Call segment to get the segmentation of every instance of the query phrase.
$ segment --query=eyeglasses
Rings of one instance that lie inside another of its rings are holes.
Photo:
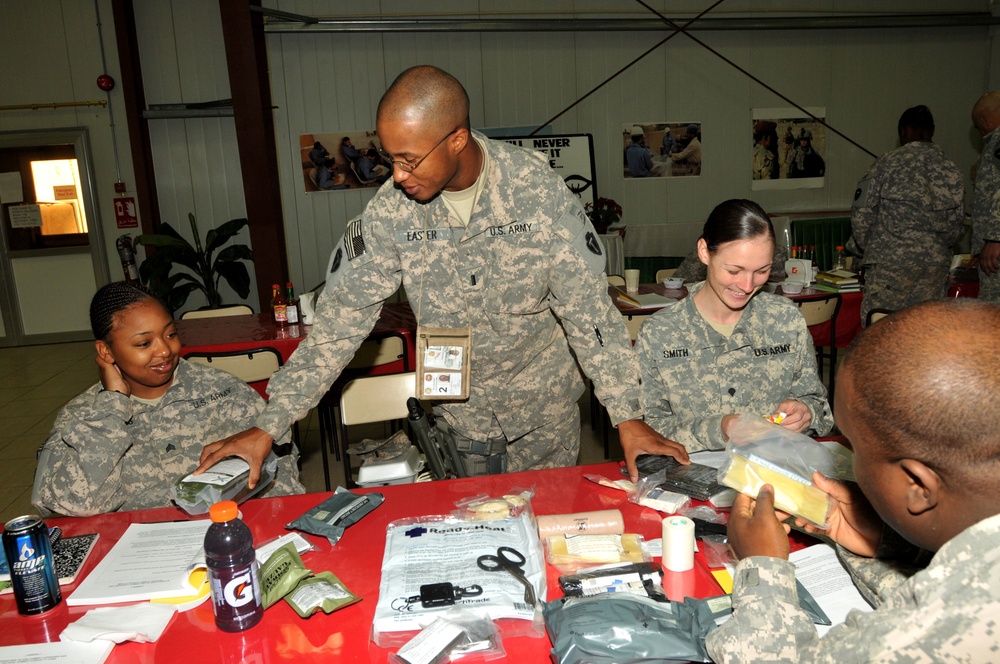
[[[422,157],[412,164],[403,161],[393,160],[390,154],[380,147],[378,151],[382,158],[389,162],[394,166],[405,172],[412,172],[416,170],[424,160],[428,157],[442,144],[452,135],[460,129],[456,128],[446,135],[440,140]]]

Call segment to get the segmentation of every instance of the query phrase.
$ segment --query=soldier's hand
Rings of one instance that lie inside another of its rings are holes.
[[[784,401],[779,405],[774,415],[784,412],[785,416],[779,425],[793,431],[802,432],[808,428],[811,423],[812,415],[808,407],[800,401],[790,399]]]
[[[979,266],[985,274],[991,275],[1000,270],[1000,242],[992,241],[987,241],[979,255]]]
[[[867,499],[856,485],[849,485],[827,478],[819,472],[814,472],[812,480],[815,486],[834,498],[834,505],[827,517],[827,530],[822,530],[800,518],[796,518],[796,524],[807,532],[825,534],[843,547],[860,556],[874,557],[880,541],[883,527],[883,522]]]
[[[775,512],[773,487],[766,483],[760,490],[756,499],[740,493],[736,498],[731,509],[728,525],[728,541],[739,559],[753,556],[765,556],[788,559],[789,549],[788,535],[790,526],[781,522]]]
[[[624,452],[626,465],[630,478],[633,482],[638,480],[638,473],[635,463],[636,458],[642,454],[653,454],[670,456],[687,466],[690,462],[686,449],[680,444],[663,437],[642,420],[636,419],[621,422],[618,427],[621,444]]]
[[[130,388],[128,384],[125,380],[116,364],[103,358],[99,353],[95,359],[96,363],[99,368],[100,379],[103,389],[107,391],[116,391],[126,396],[130,396]]]
[[[242,458],[249,464],[250,468],[248,483],[248,488],[253,489],[258,483],[263,462],[270,451],[273,441],[270,435],[255,427],[205,446],[201,454],[200,464],[193,474],[197,475],[202,473],[219,461],[225,458],[235,456]]]

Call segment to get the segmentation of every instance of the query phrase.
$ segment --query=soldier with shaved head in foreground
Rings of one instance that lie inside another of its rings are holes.
[[[452,438],[469,475],[573,465],[577,460],[581,432],[577,402],[585,389],[578,366],[589,376],[619,431],[629,468],[635,476],[634,459],[640,453],[668,454],[687,464],[685,448],[660,436],[643,422],[639,400],[639,369],[622,317],[608,296],[603,247],[579,201],[541,154],[489,138],[470,129],[468,94],[456,78],[433,66],[417,66],[402,72],[386,92],[378,107],[376,125],[384,160],[393,164],[393,176],[379,190],[360,217],[351,221],[331,257],[312,332],[269,384],[270,404],[253,429],[207,446],[201,469],[222,457],[236,454],[250,461],[254,475],[275,434],[302,417],[320,400],[377,321],[383,303],[402,283],[420,326],[471,330],[471,396],[435,402],[441,434]],[[420,379],[420,396],[428,385],[448,398],[450,384],[430,376],[432,384]]]
[[[716,662],[983,662],[1000,660],[1000,435],[992,402],[1000,387],[1000,307],[972,300],[943,300],[923,304],[893,314],[872,325],[857,339],[840,368],[835,412],[838,424],[853,446],[857,486],[840,484],[816,474],[813,482],[836,499],[827,534],[841,547],[861,556],[916,560],[922,552],[934,554],[926,568],[900,582],[873,613],[853,612],[821,640],[810,620],[798,606],[786,532],[773,511],[773,492],[765,486],[755,501],[741,495],[734,505],[729,525],[730,541],[740,560],[735,573],[733,618],[707,637],[708,650]]]

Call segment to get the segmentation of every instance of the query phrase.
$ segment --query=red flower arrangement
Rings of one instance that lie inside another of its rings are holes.
[[[595,203],[585,203],[585,211],[598,233],[605,234],[610,226],[620,221],[623,209],[614,199],[599,197]]]

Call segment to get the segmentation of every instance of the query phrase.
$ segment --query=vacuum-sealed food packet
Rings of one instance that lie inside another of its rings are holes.
[[[230,500],[240,503],[262,491],[273,482],[277,469],[278,458],[272,451],[262,464],[259,482],[252,490],[248,488],[250,469],[249,464],[240,457],[229,457],[217,463],[200,475],[190,474],[180,479],[169,491],[170,496],[178,506],[191,515],[207,514],[212,504],[217,502]]]
[[[843,478],[849,475],[851,459],[849,451],[842,447],[843,452],[820,443],[807,436],[770,423],[761,418],[744,414],[739,417],[730,429],[730,441],[726,448],[730,458],[718,470],[719,482],[755,498],[763,484],[772,484],[775,494],[775,506],[779,509],[807,520],[824,528],[830,505],[830,496],[813,485],[812,476],[817,471],[828,477]]]
[[[325,613],[330,613],[361,600],[361,597],[354,594],[334,575],[330,572],[322,572],[301,580],[294,590],[284,596],[284,600],[303,618],[307,618],[321,609]]]

